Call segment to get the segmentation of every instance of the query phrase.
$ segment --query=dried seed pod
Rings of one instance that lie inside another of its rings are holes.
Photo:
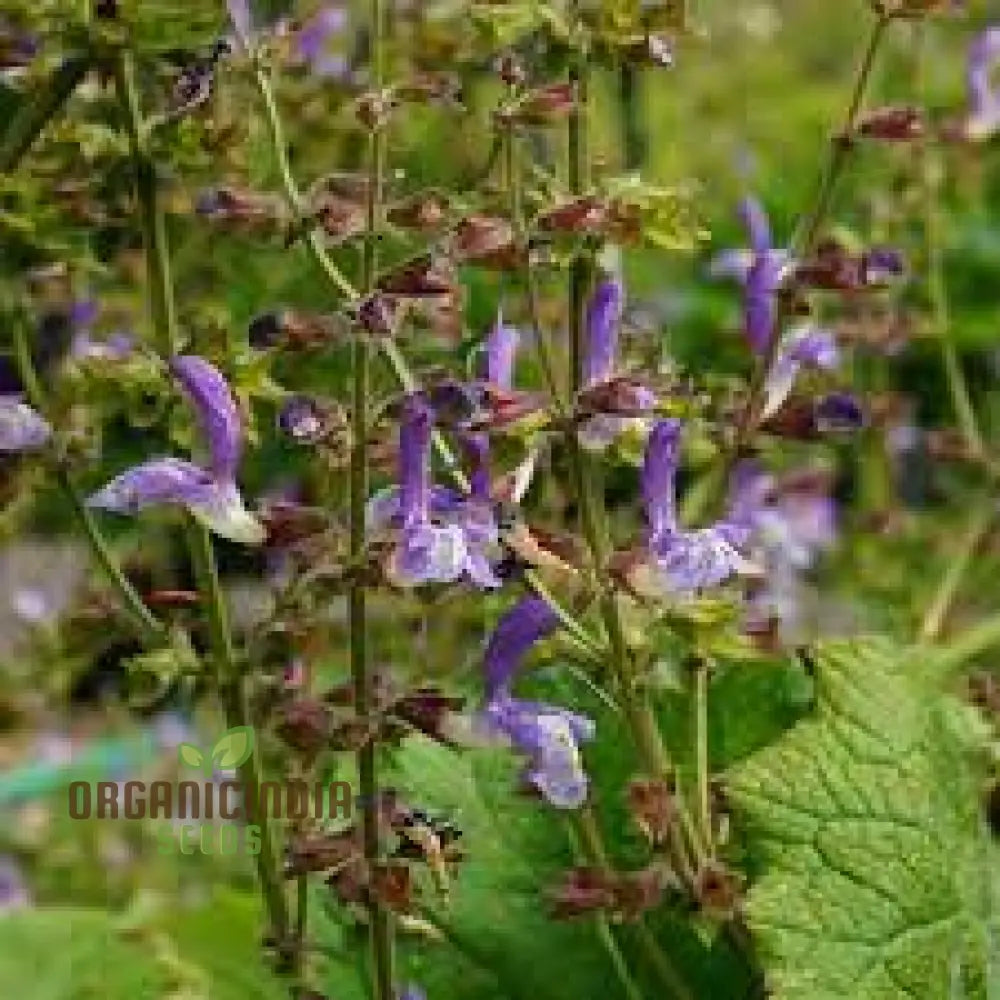
[[[364,331],[374,336],[390,336],[395,333],[401,314],[401,304],[398,297],[380,291],[376,291],[362,300],[357,306],[355,312],[355,321]]]
[[[516,267],[517,257],[514,229],[506,218],[480,215],[470,215],[462,220],[451,235],[450,242],[450,249],[457,259],[461,261],[485,264],[503,264],[509,267],[512,262]]]
[[[523,85],[528,77],[522,62],[514,52],[505,52],[498,57],[494,64],[495,71],[503,82],[510,87],[519,87]]]
[[[461,711],[465,703],[465,698],[447,695],[434,688],[421,688],[405,695],[394,703],[391,709],[391,714],[419,730],[429,737],[440,742],[448,742],[445,733],[447,722],[450,716]]]
[[[405,912],[411,908],[412,894],[412,882],[411,871],[408,865],[389,862],[372,866],[370,889],[371,895],[381,904],[392,910]]]
[[[866,113],[856,127],[856,133],[865,138],[887,141],[911,141],[923,138],[927,135],[927,125],[923,111],[919,107],[911,105],[894,105],[874,109]]]
[[[267,531],[266,545],[277,548],[289,547],[322,533],[330,527],[329,513],[320,508],[306,507],[296,503],[279,501],[267,504],[258,514]]]
[[[598,414],[608,414],[624,416],[638,416],[647,415],[656,406],[656,397],[652,390],[639,378],[630,376],[619,376],[604,382],[598,383],[581,391],[577,398],[577,416],[583,420]]]
[[[299,394],[290,397],[282,406],[278,419],[279,429],[298,444],[316,445],[332,443],[343,444],[343,439],[349,430],[348,418],[342,407],[336,402]]]
[[[739,901],[740,891],[740,883],[736,876],[718,861],[709,860],[704,863],[697,873],[693,889],[695,899],[701,909],[719,918],[727,918],[732,915]]]
[[[571,83],[556,83],[531,91],[511,105],[497,112],[497,116],[503,123],[529,126],[543,126],[565,120],[577,107],[576,87]]]
[[[331,194],[324,194],[312,202],[310,209],[310,215],[326,234],[339,243],[358,236],[366,231],[367,219],[366,206],[359,202],[350,200]]]
[[[592,914],[597,911],[609,909],[615,904],[614,878],[598,868],[580,866],[569,870],[561,883],[549,891],[550,915],[555,919],[571,919]]]
[[[286,876],[291,877],[312,872],[319,872],[341,867],[346,862],[359,857],[361,853],[359,839],[354,829],[335,834],[325,834],[307,833],[291,837],[286,853],[285,868]]]
[[[676,821],[677,811],[673,788],[666,781],[655,779],[635,779],[629,783],[626,796],[629,811],[634,821],[646,838],[655,846],[666,842],[672,825]]]
[[[425,104],[430,103],[452,105],[460,105],[462,101],[462,88],[461,79],[454,73],[436,72],[438,73],[421,73],[407,81],[397,84],[394,89],[396,97],[402,102]]]
[[[356,104],[356,115],[361,124],[370,131],[376,131],[382,129],[387,123],[391,113],[399,107],[399,101],[393,90],[387,88],[380,90],[367,92],[359,97]]]
[[[325,347],[339,340],[343,332],[343,324],[335,317],[287,309],[261,314],[252,320],[249,327],[249,341],[251,346],[258,349],[265,349],[280,345],[295,350]]]
[[[585,196],[544,211],[536,219],[536,227],[545,232],[559,232],[577,235],[601,235],[605,233],[612,218],[612,213],[608,203],[594,196]]]
[[[278,230],[286,223],[287,213],[283,202],[274,196],[226,186],[203,192],[199,197],[196,204],[197,214],[229,224],[242,231],[260,232]]]
[[[288,746],[302,754],[312,757],[328,746],[332,730],[332,714],[328,707],[316,699],[302,698],[293,701],[282,708],[277,727],[277,734]]]
[[[378,279],[377,287],[380,292],[404,298],[418,298],[448,296],[455,296],[457,285],[453,269],[447,260],[429,254],[409,261],[384,274]]]
[[[386,217],[390,223],[403,229],[426,233],[438,230],[445,222],[449,206],[445,197],[436,191],[419,192],[388,207]]]

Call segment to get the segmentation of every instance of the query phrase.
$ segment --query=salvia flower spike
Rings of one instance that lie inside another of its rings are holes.
[[[44,418],[17,395],[0,395],[0,453],[13,453],[36,450],[44,446],[51,437],[51,428]]]

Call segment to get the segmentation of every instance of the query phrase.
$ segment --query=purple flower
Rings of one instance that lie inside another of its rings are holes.
[[[313,73],[322,77],[343,77],[349,68],[344,56],[334,54],[329,51],[330,39],[343,32],[347,24],[347,13],[342,7],[329,5],[320,8],[303,26],[298,33],[296,47],[298,57],[309,66]]]
[[[481,720],[487,734],[508,738],[512,746],[529,758],[525,776],[549,802],[559,808],[577,808],[586,800],[588,781],[579,752],[579,744],[593,739],[596,727],[591,719],[558,707],[513,697],[510,692],[511,681],[525,655],[534,643],[552,633],[558,627],[558,618],[544,601],[534,596],[527,596],[503,616],[489,641],[484,658],[486,701]]]
[[[399,994],[399,1000],[427,1000],[426,993],[418,986],[410,984]]]
[[[484,711],[484,720],[487,731],[507,737],[514,748],[529,757],[525,777],[551,805],[563,809],[577,809],[585,802],[588,792],[588,778],[583,766],[579,744],[593,739],[596,727],[591,719],[558,707],[502,695],[488,703]]]
[[[52,430],[44,418],[17,395],[0,395],[0,453],[12,453],[39,449],[44,446],[51,436]]]
[[[734,575],[754,573],[756,569],[741,552],[748,539],[748,531],[737,510],[731,510],[726,518],[712,526],[698,529],[683,529],[677,524],[675,491],[680,455],[681,421],[669,418],[655,424],[647,443],[642,474],[642,493],[646,517],[648,562],[642,567],[649,576],[635,583],[652,594],[688,594],[723,583]]]
[[[253,33],[253,23],[249,0],[226,0],[226,4],[232,26],[240,46],[246,50],[250,49]]]
[[[965,133],[968,139],[979,140],[990,138],[1000,127],[1000,95],[992,77],[1000,56],[1000,26],[991,26],[976,37],[970,47],[968,56],[967,81],[969,112],[965,125]]]
[[[588,305],[586,316],[587,348],[584,364],[583,381],[586,386],[609,380],[614,375],[617,358],[618,334],[624,303],[622,286],[617,280],[609,279],[599,282]]]
[[[816,429],[821,433],[833,431],[855,431],[864,425],[864,414],[856,399],[848,393],[838,392],[829,394],[817,404],[815,412]]]
[[[399,448],[399,485],[395,500],[380,498],[382,517],[390,510],[401,524],[401,534],[391,560],[389,578],[399,586],[410,587],[430,583],[451,583],[466,579],[481,587],[498,587],[501,582],[493,572],[489,555],[499,544],[498,531],[489,502],[476,496],[452,502],[445,494],[445,511],[441,511],[441,494],[438,500],[438,511],[433,510],[435,494],[431,487],[431,438],[433,415],[423,398],[415,394],[408,397],[404,405]]]
[[[247,544],[260,544],[266,538],[263,526],[246,507],[234,478],[242,449],[242,427],[236,403],[223,376],[206,361],[195,356],[183,356],[172,359],[171,368],[196,410],[210,453],[209,469],[175,457],[160,457],[128,469],[88,499],[88,506],[125,514],[134,514],[150,506],[167,504],[182,506],[211,530],[228,539]]]
[[[486,342],[486,380],[491,384],[500,388],[510,390],[513,386],[513,376],[515,360],[520,338],[518,330],[503,323],[502,315],[498,313],[496,322]]]
[[[546,601],[534,595],[527,595],[502,617],[488,642],[483,661],[487,699],[491,701],[499,695],[509,693],[510,683],[525,654],[539,640],[553,633],[559,625],[559,619]]]
[[[618,374],[618,337],[624,301],[623,289],[619,281],[608,278],[599,282],[588,305],[586,316],[587,348],[583,363],[583,380],[585,390],[613,381]],[[648,422],[646,416],[624,416],[611,413],[599,413],[580,425],[578,434],[581,445],[587,450],[598,451],[605,449],[630,430],[644,432]],[[629,408],[641,412],[651,410],[656,404],[656,396],[643,385],[629,386]]]
[[[765,386],[765,404],[760,416],[766,420],[778,412],[792,390],[796,377],[801,369],[832,370],[838,366],[840,357],[835,338],[830,331],[806,323],[794,327],[785,334],[773,366],[768,374]]]
[[[171,370],[193,404],[209,448],[211,469],[218,479],[232,479],[238,467],[242,449],[242,422],[236,402],[224,377],[212,364],[195,355],[174,357],[171,363]]]
[[[31,906],[32,900],[21,871],[14,859],[8,856],[0,856],[0,913],[13,911]]]

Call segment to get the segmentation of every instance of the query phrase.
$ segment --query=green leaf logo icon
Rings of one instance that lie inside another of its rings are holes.
[[[239,726],[226,731],[212,749],[211,756],[214,767],[221,770],[227,770],[235,768],[244,763],[252,755],[254,744],[254,733],[252,728],[248,726]]]
[[[197,769],[201,769],[205,762],[205,757],[202,751],[197,747],[193,745],[185,743],[181,743],[178,748],[179,757],[181,764]]]

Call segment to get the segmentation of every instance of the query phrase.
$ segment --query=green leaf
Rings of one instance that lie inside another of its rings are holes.
[[[240,726],[227,730],[212,749],[212,760],[216,767],[223,770],[232,769],[238,767],[248,759],[253,752],[254,740],[254,733],[252,728],[248,726]]]
[[[546,916],[545,890],[573,863],[562,818],[554,809],[517,793],[519,764],[508,751],[479,750],[458,754],[418,737],[406,741],[392,782],[423,807],[454,815],[463,832],[462,846],[468,857],[460,865],[450,892],[450,902],[437,907],[432,918],[446,936],[443,942],[404,940],[401,978],[420,983],[429,995],[458,1000],[518,1000],[544,996],[548,1000],[579,1000],[583,997],[621,997],[621,990],[591,921],[556,923]],[[428,887],[428,898],[434,899],[434,889]]]
[[[178,748],[178,754],[181,764],[194,768],[200,769],[205,764],[205,757],[201,749],[193,745],[186,743],[181,743]]]
[[[751,857],[763,863],[763,873],[749,893],[748,917],[776,1000],[905,1000],[915,998],[986,998],[986,958],[990,887],[982,837],[975,777],[967,750],[976,735],[957,703],[942,693],[929,654],[900,648],[880,639],[825,643],[817,658],[817,714],[729,773],[729,790],[738,815],[747,821]]]
[[[28,909],[5,916],[2,926],[3,947],[0,951],[0,996],[22,998],[26,1000],[88,1000],[97,996],[111,1000],[134,1000],[138,997],[159,997],[168,992],[173,983],[167,969],[149,949],[117,927],[110,914],[100,910],[62,909]]]

